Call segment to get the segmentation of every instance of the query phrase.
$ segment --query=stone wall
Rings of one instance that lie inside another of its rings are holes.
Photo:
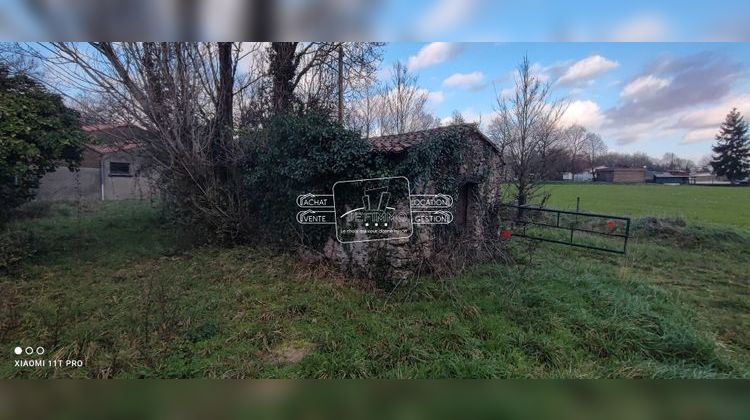
[[[425,262],[429,262],[440,253],[458,252],[458,245],[473,247],[484,241],[487,235],[496,234],[491,224],[487,224],[493,204],[499,202],[502,171],[502,161],[496,148],[478,135],[471,135],[467,141],[462,165],[457,169],[457,178],[461,186],[470,190],[469,201],[465,203],[454,195],[454,205],[451,210],[454,215],[453,223],[457,223],[457,206],[466,205],[470,214],[464,226],[456,226],[459,235],[454,242],[438,239],[437,230],[441,228],[434,225],[415,225],[412,237],[408,239],[340,244],[333,236],[326,242],[323,253],[327,258],[335,263],[348,273],[368,278],[385,279],[393,284],[400,280],[426,270]],[[412,194],[429,194],[446,193],[443,191],[436,191],[433,183],[428,181],[419,185],[412,185]]]

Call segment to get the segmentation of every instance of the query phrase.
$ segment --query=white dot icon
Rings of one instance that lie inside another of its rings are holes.
[[[22,354],[23,350],[21,347],[15,347],[14,352],[17,356],[18,355]]]

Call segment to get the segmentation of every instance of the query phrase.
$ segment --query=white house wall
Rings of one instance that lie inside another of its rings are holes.
[[[40,186],[37,192],[36,199],[47,201],[74,200],[101,200],[100,181],[100,170],[93,168],[81,168],[76,172],[72,172],[66,167],[58,167],[56,171],[46,174],[40,182]]]

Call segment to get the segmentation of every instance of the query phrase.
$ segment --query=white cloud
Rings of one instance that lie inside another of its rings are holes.
[[[550,77],[548,73],[549,68],[546,68],[539,63],[534,62],[531,66],[531,71],[533,75],[535,75],[538,80],[543,83],[549,81]]]
[[[569,126],[574,124],[578,124],[590,129],[597,129],[603,125],[605,118],[600,108],[597,103],[590,100],[577,100],[570,103],[561,121],[564,126]]]
[[[388,80],[392,75],[392,68],[390,67],[381,67],[376,70],[376,71],[375,75],[377,80],[382,81]]]
[[[605,72],[613,69],[619,66],[618,62],[606,59],[600,55],[594,55],[578,61],[571,65],[560,78],[558,82],[566,84],[593,79],[595,77]]]
[[[703,128],[705,129],[690,130],[683,136],[683,140],[679,143],[684,144],[691,144],[696,143],[713,141],[716,134],[717,134],[718,130],[717,128]]]
[[[649,96],[654,94],[670,85],[671,80],[663,78],[659,78],[652,75],[646,75],[648,76],[643,76],[636,79],[627,84],[623,89],[620,94],[621,97],[625,97],[637,99],[639,97],[644,95]]]
[[[427,99],[430,104],[431,105],[435,106],[441,104],[444,100],[444,95],[442,91],[430,91],[422,90],[423,92],[427,94]]]
[[[474,72],[470,73],[456,73],[450,76],[443,81],[443,85],[448,87],[469,88],[475,88],[480,86],[484,80],[484,76],[482,72]]]
[[[500,96],[503,99],[510,99],[514,97],[516,89],[512,87],[501,89]]]
[[[735,107],[744,115],[750,115],[750,95],[738,95],[726,98],[709,106],[693,106],[685,110],[679,110],[666,115],[656,116],[642,122],[632,123],[625,125],[608,125],[603,133],[610,138],[616,139],[618,144],[630,144],[639,142],[681,139],[678,144],[685,145],[700,143],[709,144],[714,141],[714,137],[718,132],[721,124],[730,110]]]
[[[466,22],[473,14],[477,8],[477,2],[474,0],[440,0],[425,16],[417,25],[418,30],[422,35],[440,33]]]
[[[745,116],[746,120],[750,117],[750,95],[741,95],[731,97],[712,107],[695,109],[684,113],[680,115],[674,127],[697,129],[712,127],[717,132],[720,125],[724,120],[726,116],[731,109],[736,107],[741,114]]]
[[[723,122],[731,109],[736,107],[741,114],[747,117],[750,116],[750,95],[741,95],[728,98],[713,106],[695,109],[683,113],[677,118],[677,122],[671,128],[687,130],[684,135],[681,144],[689,144],[714,141],[715,136],[719,131],[720,126]]]
[[[443,42],[433,42],[421,48],[417,54],[409,57],[407,66],[410,71],[414,71],[419,69],[424,68],[441,63],[454,57],[460,52],[461,48],[459,44]]]
[[[667,21],[661,16],[653,14],[642,14],[616,24],[610,32],[608,37],[611,41],[622,42],[664,41],[669,39],[671,30]]]

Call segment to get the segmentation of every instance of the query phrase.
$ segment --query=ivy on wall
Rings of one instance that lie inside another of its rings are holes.
[[[273,118],[266,128],[242,135],[248,157],[242,168],[246,193],[251,198],[249,207],[252,213],[251,231],[261,239],[281,244],[304,244],[318,249],[334,233],[330,225],[298,225],[295,220],[297,195],[309,192],[329,195],[334,183],[342,180],[403,176],[409,179],[413,193],[426,192],[449,194],[457,203],[460,186],[465,180],[461,178],[468,145],[468,136],[472,135],[465,125],[454,129],[437,131],[431,139],[415,145],[400,154],[372,153],[369,141],[319,115],[309,114],[301,116],[286,116]],[[444,236],[457,233],[454,225],[435,226],[435,231]]]

